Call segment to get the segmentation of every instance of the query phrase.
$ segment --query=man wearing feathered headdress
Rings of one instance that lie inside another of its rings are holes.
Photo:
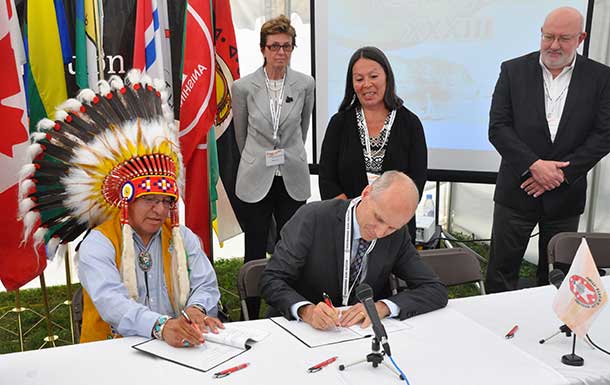
[[[164,86],[132,70],[126,77],[125,85],[119,76],[100,82],[100,93],[96,94],[91,90],[81,90],[76,99],[69,99],[58,110],[55,122],[45,119],[38,124],[39,132],[34,134],[30,153],[32,162],[23,169],[20,190],[20,210],[24,223],[26,242],[33,233],[34,247],[38,250],[45,244],[47,254],[55,254],[58,247],[63,247],[87,229],[92,229],[81,243],[78,255],[78,272],[83,288],[83,317],[81,343],[120,336],[138,335],[158,338],[177,348],[197,345],[205,341],[202,332],[215,332],[224,325],[215,317],[220,296],[214,270],[201,248],[200,240],[190,229],[179,225],[177,202],[183,179],[183,172],[177,134]]]

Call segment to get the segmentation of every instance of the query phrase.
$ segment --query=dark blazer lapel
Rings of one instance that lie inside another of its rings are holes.
[[[550,134],[546,117],[544,83],[542,71],[540,64],[540,52],[536,55],[534,55],[529,65],[533,68],[529,71],[526,72],[531,75],[525,84],[531,85],[533,94],[533,100],[535,101],[536,115],[536,119],[540,124],[543,129],[545,137],[551,142]]]
[[[282,98],[282,106],[280,114],[280,125],[282,125],[286,119],[290,114],[295,104],[295,100],[297,96],[294,93],[294,85],[297,80],[292,71],[288,66],[286,72],[286,76]],[[287,101],[289,97],[291,101],[289,104]]]
[[[567,122],[569,121],[571,111],[574,109],[578,102],[578,98],[585,93],[584,84],[582,77],[584,74],[584,68],[585,64],[579,55],[577,57],[576,62],[574,67],[565,102],[557,132],[555,139],[556,144],[566,129]]]
[[[255,76],[252,81],[254,89],[252,93],[255,105],[259,109],[261,113],[269,123],[271,126],[272,122],[269,101],[269,97],[267,92],[264,73],[262,67],[256,71]]]

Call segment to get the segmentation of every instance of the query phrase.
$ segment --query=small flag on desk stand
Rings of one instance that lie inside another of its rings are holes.
[[[553,305],[553,309],[559,318],[578,336],[583,338],[592,324],[598,313],[608,301],[608,297],[589,248],[585,238],[583,238],[575,256],[566,278],[561,285],[556,295]]]

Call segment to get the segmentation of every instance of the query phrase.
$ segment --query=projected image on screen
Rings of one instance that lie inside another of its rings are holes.
[[[381,48],[390,59],[396,78],[398,95],[405,101],[405,106],[419,116],[424,127],[429,151],[429,168],[436,169],[496,172],[499,165],[499,156],[487,139],[489,106],[501,62],[539,49],[540,28],[547,13],[558,6],[573,6],[586,15],[587,0],[560,1],[554,0],[479,0],[467,1],[445,0],[389,0],[334,0],[315,2],[315,10],[317,101],[317,131],[320,145],[329,119],[336,112],[344,93],[347,64],[352,53],[361,46],[372,45]]]

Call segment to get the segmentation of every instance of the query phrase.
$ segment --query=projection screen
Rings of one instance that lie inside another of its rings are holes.
[[[353,52],[361,46],[372,45],[381,48],[389,58],[396,78],[398,95],[405,101],[405,106],[419,116],[424,127],[428,148],[428,168],[443,174],[460,173],[482,173],[495,175],[499,166],[500,157],[488,140],[488,117],[491,98],[501,62],[539,49],[540,29],[546,13],[559,6],[573,6],[587,16],[588,4],[587,0],[468,0],[312,0],[314,58],[313,63],[316,80],[316,164],[319,159],[320,148],[329,119],[337,110],[344,93],[348,60]]]

